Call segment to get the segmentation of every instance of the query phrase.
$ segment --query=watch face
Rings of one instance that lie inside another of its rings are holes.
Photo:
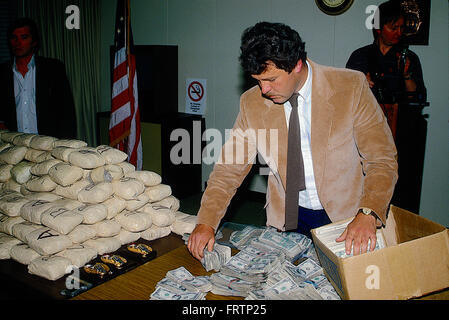
[[[362,210],[364,214],[368,215],[371,214],[372,210],[371,209],[363,208]]]
[[[315,0],[316,3],[319,9],[325,13],[329,15],[337,15],[341,14],[346,11],[350,8],[353,2],[353,0]]]

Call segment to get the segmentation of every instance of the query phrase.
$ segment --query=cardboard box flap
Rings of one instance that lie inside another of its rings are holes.
[[[404,209],[399,208],[392,205],[390,208],[389,216],[392,212],[393,213],[396,226],[395,225],[397,242],[401,243],[417,239],[431,235],[448,229],[443,226]]]

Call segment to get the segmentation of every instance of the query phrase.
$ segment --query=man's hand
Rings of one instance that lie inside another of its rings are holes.
[[[353,247],[353,255],[356,255],[366,253],[368,248],[368,240],[371,239],[369,251],[373,251],[375,247],[377,239],[376,234],[376,218],[371,215],[366,215],[362,213],[358,213],[353,220],[347,227],[340,237],[335,240],[339,242],[345,241],[345,248],[347,256],[351,253],[351,247]]]
[[[203,257],[204,248],[205,248],[207,244],[208,251],[212,252],[215,241],[215,233],[213,228],[207,225],[199,224],[195,228],[189,238],[187,247],[190,252],[196,259],[201,260]]]

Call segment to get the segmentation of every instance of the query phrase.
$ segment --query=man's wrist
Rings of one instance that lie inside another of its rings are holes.
[[[372,216],[375,220],[377,223],[378,217],[372,209],[364,207],[361,208],[359,208],[358,213],[366,216]]]

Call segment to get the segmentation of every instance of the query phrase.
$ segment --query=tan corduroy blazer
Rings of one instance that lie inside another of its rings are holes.
[[[372,208],[385,225],[387,211],[398,176],[397,172],[396,149],[391,132],[383,113],[371,91],[364,75],[357,71],[323,66],[308,60],[312,70],[311,146],[315,181],[320,201],[332,222],[355,216],[360,207]],[[216,163],[208,181],[208,185],[202,198],[197,223],[209,225],[216,230],[227,209],[231,199],[249,171],[258,153],[269,167],[266,210],[267,214],[267,225],[275,227],[280,230],[285,230],[285,199],[287,144],[287,125],[283,106],[262,97],[259,87],[255,86],[247,91],[241,96],[240,111],[229,139],[223,147],[220,161]],[[235,151],[244,145],[244,152]]]

